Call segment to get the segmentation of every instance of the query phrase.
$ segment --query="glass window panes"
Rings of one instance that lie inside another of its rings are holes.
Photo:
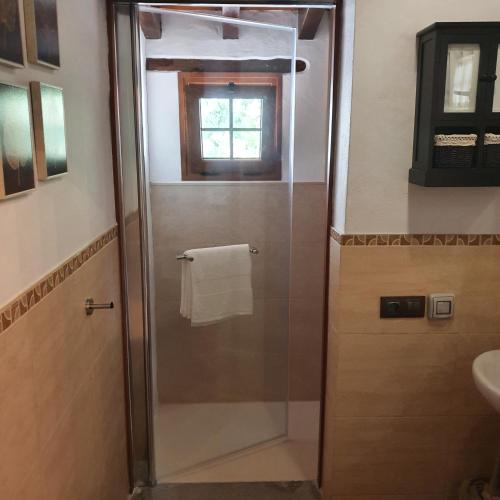
[[[200,116],[201,128],[229,128],[230,124],[230,100],[221,98],[200,98]]]
[[[230,132],[227,131],[202,130],[202,157],[208,159],[227,159],[231,158],[230,141]]]
[[[214,159],[236,159],[240,160],[261,158],[262,142],[263,99],[259,97],[255,98],[200,98],[200,126],[202,157],[207,160]]]
[[[444,105],[444,112],[449,113],[466,113],[474,112],[476,107],[476,102],[480,54],[480,48],[479,44],[449,44],[448,51],[446,77],[446,83]]]
[[[233,99],[233,124],[234,128],[251,128],[260,129],[262,120],[262,99]]]
[[[240,159],[258,159],[261,155],[261,131],[239,131],[235,130],[233,133],[233,157]]]
[[[497,57],[496,70],[497,79],[495,82],[494,98],[493,107],[493,112],[500,112],[500,44],[498,47]]]

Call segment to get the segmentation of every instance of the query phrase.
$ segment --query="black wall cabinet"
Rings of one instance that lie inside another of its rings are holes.
[[[418,69],[413,158],[413,163],[409,175],[409,182],[424,186],[500,186],[500,77],[500,34],[500,23],[435,23],[417,34],[418,50]]]

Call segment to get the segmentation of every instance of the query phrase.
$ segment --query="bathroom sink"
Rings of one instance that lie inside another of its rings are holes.
[[[483,353],[474,360],[472,370],[475,383],[479,391],[495,410],[500,413],[500,350],[494,350]]]

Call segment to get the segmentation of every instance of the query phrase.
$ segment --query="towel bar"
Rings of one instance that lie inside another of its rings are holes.
[[[191,262],[195,259],[185,254],[180,254],[182,255],[177,255],[176,258],[178,260],[187,260]],[[250,247],[249,250],[250,253],[255,255],[260,253],[258,249],[254,247]]]

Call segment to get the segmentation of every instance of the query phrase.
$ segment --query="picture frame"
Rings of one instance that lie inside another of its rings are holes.
[[[68,172],[66,147],[64,104],[63,88],[34,81],[30,83],[32,107],[36,163],[38,179],[42,181],[62,176]]]
[[[31,128],[31,120],[29,90],[25,87],[0,82],[0,200],[6,199],[26,193],[36,188],[35,169],[33,153],[33,146]]]
[[[21,13],[20,0],[0,0],[0,63],[15,68],[21,68],[25,67],[25,63],[23,37],[21,17]]]
[[[57,0],[24,0],[24,10],[26,30],[26,38],[28,61],[33,64],[38,64],[53,69],[59,69],[61,64],[60,59],[59,34],[58,29]]]

